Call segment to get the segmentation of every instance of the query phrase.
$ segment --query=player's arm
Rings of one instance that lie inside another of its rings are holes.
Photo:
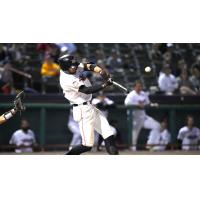
[[[108,80],[110,77],[110,75],[106,70],[99,66],[95,64],[91,64],[85,63],[84,66],[84,70],[87,71],[91,71],[99,74],[104,78],[102,79]]]
[[[24,93],[23,91],[19,93],[16,97],[14,101],[14,108],[0,116],[0,124],[3,124],[4,123],[11,118],[19,111],[23,111],[25,110],[25,106],[23,105],[22,98],[24,97]]]
[[[181,150],[182,148],[182,143],[183,139],[185,136],[184,130],[183,132],[182,129],[180,129],[177,137],[178,149]]]
[[[9,111],[0,116],[0,124],[3,124],[4,123],[11,118],[17,113],[17,110],[14,108]]]
[[[110,80],[106,81],[106,82],[99,85],[98,85],[87,87],[84,85],[82,85],[80,86],[78,91],[82,93],[88,94],[92,94],[104,89],[105,88],[110,85],[112,85],[112,81],[108,81]]]

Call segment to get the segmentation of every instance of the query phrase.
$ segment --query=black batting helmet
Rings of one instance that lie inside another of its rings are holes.
[[[65,55],[61,56],[58,60],[58,64],[59,62],[60,68],[64,71],[65,71],[72,66],[74,66],[78,67],[79,63],[75,60],[74,56],[68,55]]]

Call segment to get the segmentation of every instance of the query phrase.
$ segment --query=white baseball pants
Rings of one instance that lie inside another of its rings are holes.
[[[107,120],[103,113],[94,106],[90,104],[86,104],[88,105],[81,105],[74,107],[73,108],[73,114],[74,120],[78,122],[82,139],[82,143],[85,147],[86,146],[92,147],[94,144],[94,130],[100,134],[101,134],[104,139],[108,138],[109,136],[113,135],[113,133]]]
[[[68,126],[69,130],[73,133],[72,142],[71,140],[70,146],[73,146],[71,147],[78,145],[82,144],[81,143],[81,137],[80,130],[78,124],[79,123],[75,124],[73,121],[73,123],[69,123]]]
[[[160,125],[159,122],[158,122],[151,117],[149,116],[144,117],[146,118],[140,119],[142,118],[133,119],[133,123],[132,136],[132,145],[136,145],[137,143],[138,137],[140,132],[142,128],[154,130],[154,129],[158,130],[160,129]]]

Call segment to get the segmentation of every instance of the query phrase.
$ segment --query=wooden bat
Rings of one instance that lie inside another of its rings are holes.
[[[116,82],[111,79],[110,80],[113,84],[114,85],[120,89],[121,89],[125,92],[128,93],[129,92],[127,88],[126,88],[120,84]]]
[[[30,79],[32,79],[32,75],[17,69],[13,68],[14,67],[9,67],[8,70],[12,71],[27,78]]]

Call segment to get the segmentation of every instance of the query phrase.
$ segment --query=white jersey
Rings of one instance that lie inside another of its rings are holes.
[[[101,100],[97,98],[94,98],[92,101],[92,105],[97,105],[99,103],[103,103],[104,106],[109,105],[115,104],[113,103],[115,102],[110,99],[106,97],[106,99],[105,97],[103,101],[99,101]],[[108,116],[108,111],[106,110],[101,110],[105,117],[107,118]]]
[[[182,149],[185,150],[194,150],[198,148],[197,146],[198,144],[199,139],[200,141],[200,132],[199,128],[195,127],[194,127],[190,130],[187,126],[183,126],[185,127],[182,127],[179,131],[178,137],[176,137],[180,140],[182,140]],[[187,146],[189,145],[194,145],[192,146]]]
[[[174,91],[174,90],[178,88],[178,83],[174,75],[170,74],[168,77],[166,74],[162,73],[160,73],[158,80],[158,84],[161,91],[168,93],[170,93]]]
[[[161,132],[159,131],[160,130],[154,129],[150,132],[147,143],[149,145],[156,145],[151,149],[156,150],[165,150],[167,144],[169,144],[171,139],[171,136],[168,130],[166,129]]]
[[[69,100],[71,104],[82,104],[82,103],[91,101],[92,97],[92,94],[86,94],[79,92],[78,93],[79,88],[81,85],[85,85],[86,87],[90,87],[91,85],[90,81],[86,78],[85,80],[81,80],[80,77],[82,75],[84,66],[82,63],[80,63],[76,72],[76,74],[70,74],[66,73],[62,70],[60,70],[60,85],[63,90],[63,91],[65,98]]]
[[[143,91],[142,90],[139,94],[134,90],[130,92],[127,96],[125,100],[125,105],[139,105],[139,103],[143,103],[141,104],[146,105],[150,104],[150,101],[148,95]],[[134,120],[145,119],[146,117],[146,115],[145,110],[141,109],[136,109],[134,112],[133,110]]]
[[[33,151],[32,147],[29,146],[33,145],[35,142],[36,144],[35,135],[33,131],[29,129],[26,134],[22,129],[18,129],[20,130],[15,131],[12,136],[9,143],[14,145],[19,146],[24,145],[22,146],[27,146],[27,149],[26,147],[24,148],[18,148],[14,151],[17,153],[26,152],[31,152]]]

